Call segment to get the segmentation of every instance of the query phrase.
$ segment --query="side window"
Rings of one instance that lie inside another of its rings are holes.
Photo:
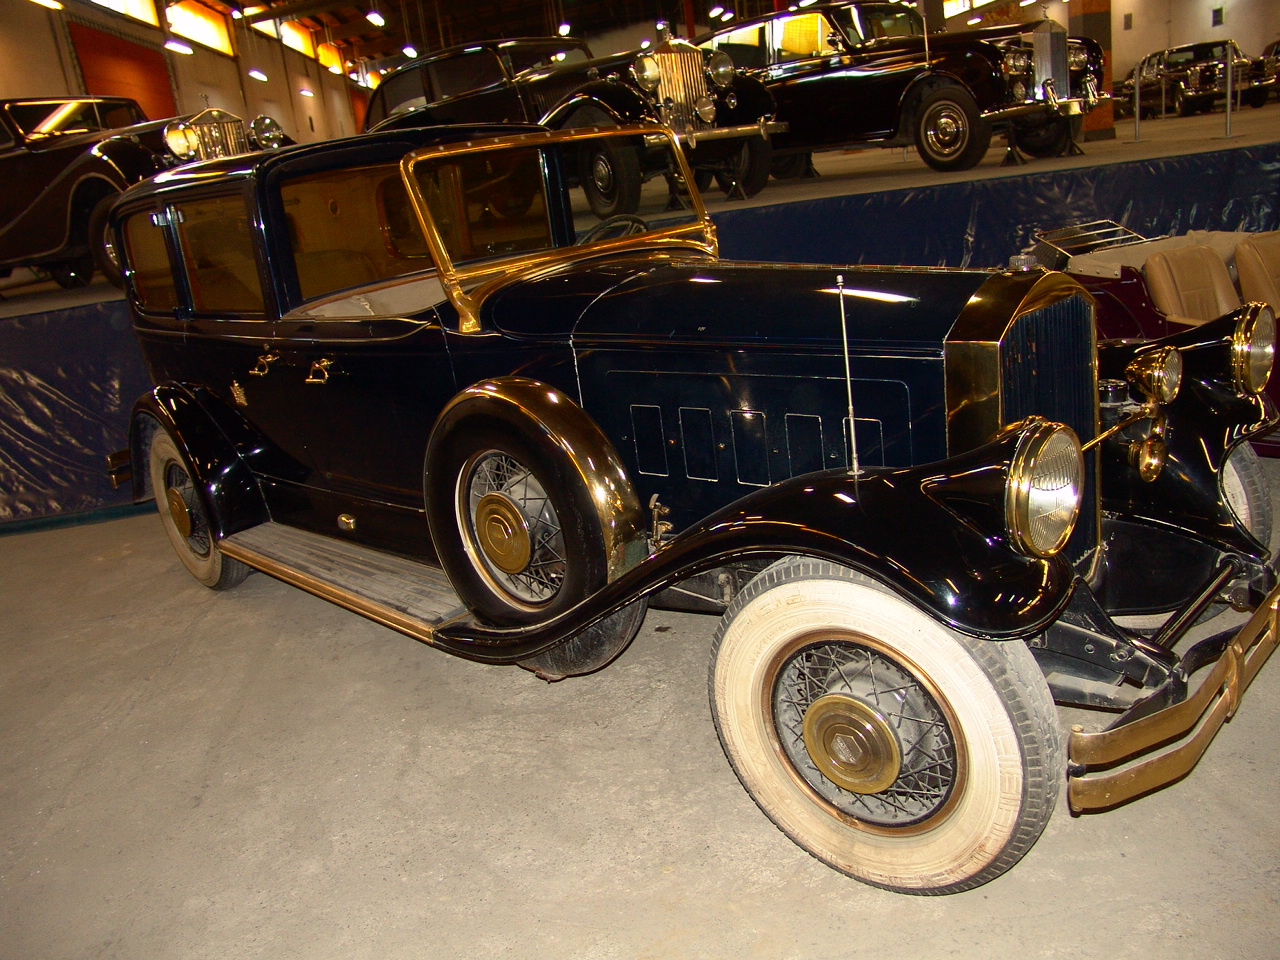
[[[151,210],[133,214],[124,224],[125,255],[135,298],[145,311],[170,312],[176,308],[178,301],[176,285],[166,245],[164,228],[153,220]]]
[[[324,171],[282,182],[279,194],[288,225],[299,291],[305,301],[336,291],[433,268],[424,239],[395,163]]]
[[[427,101],[423,86],[423,75],[421,69],[412,69],[403,73],[393,76],[379,86],[374,95],[366,124],[370,126],[390,116],[394,116],[424,106]]]
[[[179,239],[194,310],[203,313],[263,314],[265,307],[254,251],[253,237],[244,199],[238,195],[185,202],[177,206]]]
[[[767,49],[765,39],[766,27],[758,25],[737,29],[720,35],[709,43],[704,45],[723,52],[730,57],[734,64],[741,69],[758,69],[768,65]]]
[[[505,76],[498,58],[492,51],[483,49],[439,60],[428,65],[433,100],[440,100],[493,86],[504,82]]]
[[[826,19],[818,12],[777,20],[772,25],[776,62],[785,62],[830,54],[838,52],[827,40],[829,29]]]

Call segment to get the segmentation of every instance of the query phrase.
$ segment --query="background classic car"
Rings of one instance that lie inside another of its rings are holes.
[[[1275,83],[1274,71],[1267,72],[1265,56],[1255,61],[1245,56],[1233,39],[1188,44],[1153,53],[1143,58],[1113,90],[1113,106],[1117,117],[1133,116],[1136,76],[1140,82],[1140,96],[1143,116],[1152,117],[1173,111],[1182,116],[1209,111],[1227,100],[1227,65],[1230,60],[1234,71],[1232,81],[1235,106],[1263,107]]]
[[[713,645],[709,695],[721,742],[743,785],[780,828],[814,856],[856,878],[905,893],[947,893],[974,887],[1011,868],[1035,842],[1053,811],[1069,756],[1068,797],[1074,810],[1107,808],[1183,775],[1276,643],[1268,606],[1280,594],[1255,511],[1233,509],[1222,480],[1240,444],[1278,419],[1261,392],[1273,359],[1274,317],[1256,306],[1199,327],[1194,338],[1096,346],[1091,300],[1077,282],[1053,272],[808,266],[723,262],[696,189],[687,210],[668,212],[665,187],[650,183],[637,214],[599,220],[571,174],[583,145],[596,140],[661,144],[686,180],[691,173],[668,130],[641,125],[607,132],[446,128],[397,131],[172,170],[134,188],[113,210],[139,342],[156,387],[135,405],[128,450],[111,459],[115,475],[158,502],[163,528],[188,571],[214,589],[235,585],[253,566],[452,653],[489,663],[519,663],[551,679],[600,669],[627,647],[651,597],[678,584],[726,612]],[[1225,591],[1260,610],[1245,627],[1175,653],[1188,624],[1223,607]],[[1051,699],[1121,712],[1106,732],[1062,735]],[[1155,634],[1129,632],[1116,616],[1161,614]],[[1202,684],[1187,675],[1212,664]]]
[[[896,2],[841,2],[818,4],[737,23],[694,40],[702,49],[728,52],[737,66],[762,79],[777,102],[777,118],[789,128],[775,139],[775,173],[789,177],[805,170],[810,152],[866,144],[889,147],[913,144],[923,161],[937,170],[963,170],[975,166],[987,152],[993,129],[1016,130],[1018,149],[1036,157],[1055,156],[1066,150],[1072,135],[1072,119],[1096,105],[1102,77],[1102,50],[1092,39],[1070,38],[1052,21],[925,36],[924,21],[915,9]]]
[[[594,59],[585,41],[568,38],[498,40],[446,49],[407,64],[388,75],[372,96],[365,122],[365,130],[447,123],[533,122],[560,129],[647,121],[665,123],[677,132],[703,189],[714,179],[726,193],[752,197],[766,185],[770,168],[770,136],[785,128],[773,120],[774,104],[761,83],[735,72],[729,59],[705,54],[683,41],[668,38],[647,50]],[[660,157],[611,152],[582,158],[579,174],[594,211],[603,216],[635,212],[643,178],[669,172]]]
[[[136,101],[124,98],[87,97],[0,101],[0,175],[6,186],[0,193],[0,270],[6,275],[17,266],[44,267],[62,287],[77,287],[88,283],[96,266],[114,281],[120,280],[109,244],[105,242],[106,215],[113,200],[131,184],[185,160],[229,155],[286,141],[275,122],[259,117],[248,130],[239,118],[220,110],[209,110],[188,119],[148,121]]]

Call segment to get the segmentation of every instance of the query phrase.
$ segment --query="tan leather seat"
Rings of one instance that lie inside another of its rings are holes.
[[[1244,300],[1265,302],[1275,309],[1280,309],[1280,230],[1267,233],[1257,234],[1241,242],[1236,248],[1236,267],[1241,292]]]
[[[1222,256],[1208,246],[1195,244],[1163,251],[1150,256],[1144,264],[1143,273],[1154,304],[1174,322],[1196,324],[1215,319],[1239,307],[1241,302]]]

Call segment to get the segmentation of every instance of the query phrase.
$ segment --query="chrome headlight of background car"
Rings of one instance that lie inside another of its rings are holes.
[[[707,66],[708,77],[715,86],[721,89],[726,89],[732,84],[735,71],[734,64],[728,55],[720,51],[716,51],[710,56]]]
[[[167,124],[162,132],[166,146],[171,153],[176,157],[183,160],[189,160],[197,156],[200,145],[199,133],[186,121],[178,120]]]
[[[1076,43],[1070,43],[1068,46],[1068,67],[1072,70],[1081,70],[1086,69],[1089,65],[1088,51],[1083,45]]]
[[[1006,483],[1006,520],[1011,541],[1021,551],[1033,556],[1048,557],[1057,553],[1065,546],[1075,526],[1083,497],[1084,467],[1081,445],[1074,431],[1062,424],[1040,421],[1026,431],[1013,458]]]
[[[647,93],[651,93],[657,89],[660,83],[661,75],[659,64],[653,56],[643,55],[633,63],[631,69],[633,77],[640,88]]]
[[[1177,347],[1165,346],[1157,349],[1144,351],[1135,357],[1126,367],[1126,378],[1149,400],[1164,404],[1172,402],[1179,392],[1183,373],[1183,358]]]
[[[1033,60],[1031,51],[1020,47],[1015,47],[1004,50],[1004,71],[1009,74],[1025,74],[1031,72]]]
[[[1232,339],[1232,358],[1233,374],[1236,386],[1241,392],[1255,395],[1261,393],[1268,381],[1272,369],[1275,351],[1276,325],[1272,307],[1257,303],[1238,323]]]
[[[269,149],[279,147],[285,142],[286,136],[280,124],[272,118],[261,114],[251,122],[248,130],[250,142],[258,149]]]

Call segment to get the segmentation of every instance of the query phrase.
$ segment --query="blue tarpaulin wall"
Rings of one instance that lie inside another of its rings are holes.
[[[1028,173],[995,179],[801,201],[716,213],[721,255],[727,259],[827,263],[986,267],[1004,265],[1012,254],[1030,250],[1035,232],[1096,219],[1111,219],[1147,236],[1201,229],[1262,231],[1280,229],[1280,143],[1058,172]]]
[[[1280,145],[1276,144],[1059,172],[1030,172],[997,179],[784,203],[715,214],[724,258],[774,261],[988,267],[1005,264],[1012,254],[1030,249],[1034,232],[1094,219],[1113,219],[1147,236],[1194,229],[1280,230]],[[0,529],[16,529],[45,518],[73,516],[129,503],[125,491],[113,491],[105,475],[105,455],[126,446],[127,415],[133,400],[149,387],[123,302],[115,301],[0,320]]]

